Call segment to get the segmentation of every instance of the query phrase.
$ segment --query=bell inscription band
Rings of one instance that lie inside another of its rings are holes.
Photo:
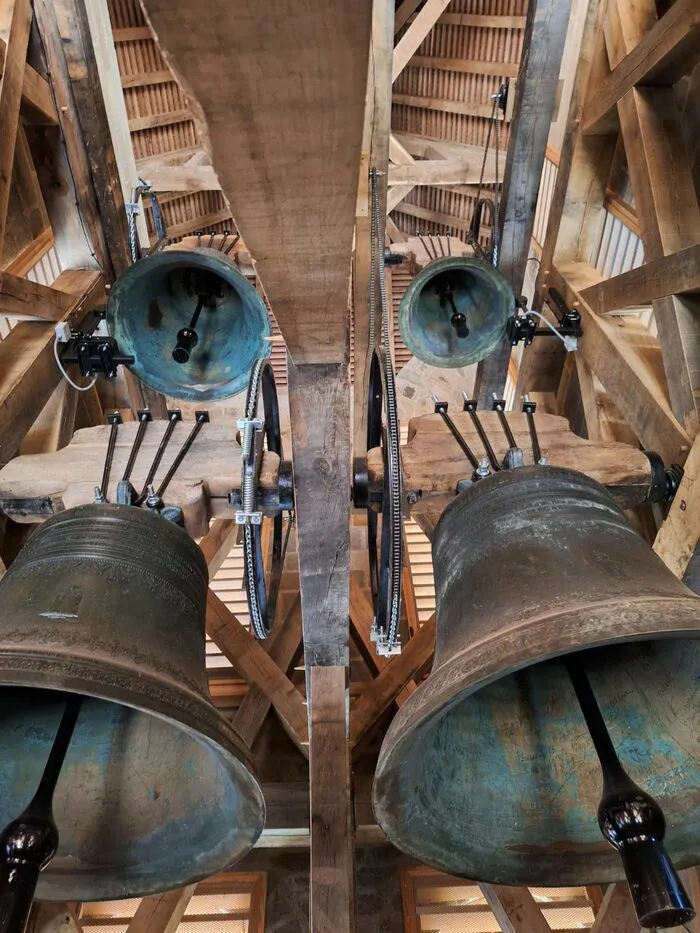
[[[683,922],[694,914],[674,870],[700,863],[700,600],[677,579],[632,528],[607,491],[589,478],[571,471],[541,465],[499,472],[473,485],[446,509],[433,534],[433,556],[437,603],[436,652],[431,676],[400,709],[387,734],[380,755],[373,792],[375,817],[398,848],[437,868],[478,881],[520,885],[574,885],[622,881],[628,875],[642,924]],[[640,833],[650,844],[632,847],[614,822],[620,813],[623,820],[640,820]],[[608,731],[612,754],[600,753],[600,737]]]
[[[116,505],[89,505],[60,513],[36,529],[0,584],[0,822],[2,834],[0,912],[17,906],[12,882],[19,833],[46,832],[25,875],[47,861],[35,887],[39,899],[85,901],[141,896],[186,885],[229,868],[253,846],[264,825],[264,802],[242,741],[209,700],[205,666],[206,564],[200,550],[183,529],[146,510]],[[64,721],[71,709],[73,722]]]

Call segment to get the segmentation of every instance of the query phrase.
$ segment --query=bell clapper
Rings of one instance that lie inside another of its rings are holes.
[[[192,351],[199,341],[199,336],[196,329],[202,310],[206,308],[211,310],[217,308],[217,301],[222,297],[221,290],[221,281],[214,276],[202,273],[192,277],[192,290],[197,297],[197,301],[193,315],[188,326],[178,331],[176,339],[176,345],[172,352],[172,359],[179,364],[185,364],[189,362]],[[212,231],[208,247],[210,249],[216,232]]]
[[[469,329],[466,317],[462,312],[458,310],[454,301],[454,284],[448,280],[441,282],[439,293],[440,304],[444,306],[445,304],[449,305],[452,313],[450,322],[455,331],[458,338],[465,339],[469,336]]]
[[[600,763],[603,779],[603,792],[598,809],[598,823],[605,838],[620,854],[639,922],[643,928],[670,928],[690,922],[695,917],[695,910],[663,845],[666,821],[657,801],[635,784],[621,765],[586,673],[581,666],[569,660],[567,669]]]
[[[38,788],[32,800],[18,818],[11,822],[0,834],[0,933],[23,933],[26,927],[39,874],[52,860],[58,848],[59,836],[53,815],[53,796],[81,708],[83,696],[68,695],[66,705]]]

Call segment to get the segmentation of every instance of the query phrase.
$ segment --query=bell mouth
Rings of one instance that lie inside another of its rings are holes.
[[[235,733],[217,712],[202,701],[202,718],[196,726],[120,702],[94,696],[85,696],[54,796],[54,816],[60,839],[57,855],[39,877],[37,899],[89,901],[142,896],[193,883],[228,869],[252,848],[264,825],[264,799]],[[36,790],[65,706],[66,692],[5,684],[0,689],[0,826],[5,826],[23,810]],[[2,680],[18,681],[17,673],[2,671]]]
[[[271,329],[266,307],[255,289],[238,270],[230,258],[216,250],[203,248],[198,250],[168,249],[148,256],[129,267],[112,288],[107,309],[107,323],[110,334],[115,337],[121,352],[135,356],[135,363],[129,367],[146,385],[172,398],[201,402],[231,397],[247,389],[250,371],[256,360],[269,356]],[[197,339],[184,360],[177,361],[176,347],[178,334],[191,325],[200,295],[204,299],[196,323]]]
[[[499,638],[487,639],[445,662],[403,705],[385,737],[372,791],[375,818],[395,846],[430,866],[477,881],[515,885],[538,885],[547,877],[562,886],[623,881],[625,876],[619,854],[603,840],[596,819],[602,786],[600,768],[561,656],[549,660],[541,648],[545,634],[555,630],[585,667],[624,768],[661,805],[667,821],[666,849],[679,869],[700,862],[700,702],[697,677],[700,670],[700,632],[694,599],[642,599],[637,606],[611,604],[549,617]],[[619,642],[609,637],[609,617],[618,610],[620,620]],[[633,631],[638,641],[625,641],[625,629]]]
[[[515,301],[512,289],[500,272],[488,263],[474,258],[450,257],[434,261],[425,267],[411,283],[400,304],[399,325],[402,339],[412,354],[425,363],[442,368],[457,368],[477,363],[491,353],[505,336],[507,318],[514,313]]]

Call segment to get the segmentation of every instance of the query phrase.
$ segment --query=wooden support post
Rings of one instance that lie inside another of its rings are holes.
[[[309,715],[311,813],[310,925],[314,933],[352,933],[354,929],[352,800],[348,741],[347,684],[349,656],[350,469],[350,411],[347,365],[299,365],[289,362],[289,394],[292,435],[300,583]]]
[[[310,731],[311,858],[310,885],[310,927],[313,933],[352,933],[355,929],[354,904],[354,869],[352,797],[350,773],[350,760],[347,735],[347,668],[343,666],[312,667],[309,673]]]
[[[591,928],[591,933],[638,933],[640,927],[635,912],[628,885],[624,882],[609,885]]]
[[[127,933],[176,933],[178,927],[190,900],[196,888],[194,884],[162,894],[149,896],[142,899],[134,915],[127,928]]]
[[[570,14],[571,0],[530,0],[515,99],[501,200],[501,240],[499,269],[512,286],[516,297],[521,294],[530,250],[541,176],[554,108],[561,62]],[[474,393],[481,407],[490,407],[493,392],[500,397],[505,388],[511,351],[510,341],[504,338],[498,348],[478,365]]]
[[[481,884],[480,887],[503,933],[548,933],[550,928],[540,908],[534,900],[528,888],[486,884]]]
[[[366,398],[371,354],[374,348],[369,346],[369,300],[371,207],[369,172],[373,166],[381,173],[386,173],[388,168],[391,113],[391,79],[393,40],[393,6],[380,0],[373,0],[372,33],[369,59],[362,146],[355,221],[355,244],[353,262],[354,364],[353,422],[353,457],[362,457],[366,454],[367,408]],[[386,174],[380,176],[381,217],[386,213],[383,203],[386,196]],[[382,320],[378,312],[375,342]]]
[[[48,81],[29,65],[25,63],[22,87],[22,116],[28,123],[56,125],[58,121],[56,110]],[[7,46],[6,37],[0,35],[0,74],[4,69],[4,63],[7,53]]]
[[[449,4],[450,0],[428,0],[425,4],[402,37],[394,50],[392,80],[396,80]]]
[[[0,253],[3,248],[9,203],[21,102],[32,13],[29,0],[1,0],[0,5],[0,35],[5,43],[5,52],[0,81],[0,126],[2,130],[2,138],[0,142]]]
[[[57,322],[61,320],[74,304],[74,297],[59,290],[4,272],[0,272],[0,314],[12,318],[30,319]]]

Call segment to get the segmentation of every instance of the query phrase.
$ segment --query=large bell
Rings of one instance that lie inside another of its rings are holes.
[[[201,402],[229,397],[247,388],[250,371],[257,359],[270,355],[270,322],[262,299],[225,252],[204,247],[186,248],[172,247],[148,256],[129,267],[112,288],[107,309],[108,330],[116,339],[121,352],[136,357],[131,370],[148,386],[170,397]]]
[[[377,820],[395,845],[431,866],[479,881],[521,885],[603,883],[625,878],[620,856],[601,835],[596,816],[601,794],[601,769],[564,661],[587,674],[620,760],[630,777],[660,804],[666,817],[666,849],[678,868],[700,863],[700,600],[678,581],[631,526],[605,489],[581,474],[552,467],[527,467],[491,475],[460,495],[444,512],[434,532],[433,553],[437,606],[437,641],[432,675],[401,708],[384,740],[375,778],[374,805]]]
[[[205,632],[207,569],[200,550],[182,529],[160,517],[130,506],[90,505],[60,513],[35,530],[0,584],[0,829],[19,816],[36,791],[69,693],[85,696],[56,788],[53,809],[60,840],[57,855],[39,876],[37,896],[49,900],[86,901],[138,896],[189,884],[230,867],[251,848],[264,827],[264,802],[240,738],[209,700],[205,669]]]
[[[413,355],[424,362],[437,367],[455,368],[477,363],[492,353],[505,335],[507,318],[515,312],[515,301],[512,289],[501,273],[487,262],[472,257],[447,257],[432,261],[412,281],[401,301],[399,312],[399,326],[402,339]]]

